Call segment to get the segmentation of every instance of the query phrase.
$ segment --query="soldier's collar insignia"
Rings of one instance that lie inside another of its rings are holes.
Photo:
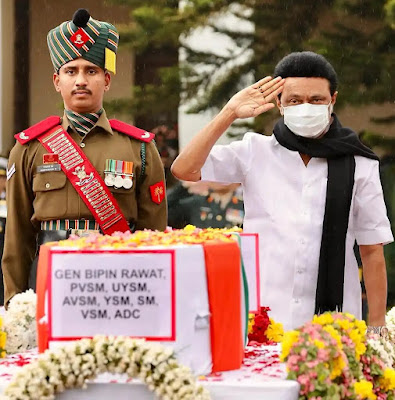
[[[19,138],[23,140],[27,140],[29,139],[29,135],[26,135],[25,132],[22,131],[19,135]]]

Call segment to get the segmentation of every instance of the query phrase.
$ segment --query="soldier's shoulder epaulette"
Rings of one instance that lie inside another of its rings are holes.
[[[112,129],[116,129],[115,130],[125,134],[136,139],[146,142],[150,142],[154,139],[155,135],[154,134],[144,130],[136,127],[115,119],[113,119],[109,120]]]
[[[42,134],[48,131],[48,130],[61,123],[61,118],[58,116],[51,116],[34,125],[19,133],[13,136],[22,144],[25,144],[34,139],[38,137]]]

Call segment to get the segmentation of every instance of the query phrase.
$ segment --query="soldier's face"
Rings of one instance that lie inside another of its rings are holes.
[[[77,59],[69,62],[60,68],[59,73],[53,75],[53,80],[56,91],[60,92],[63,99],[65,108],[80,113],[96,112],[102,108],[104,93],[109,90],[111,78],[110,74],[94,64],[82,58]]]

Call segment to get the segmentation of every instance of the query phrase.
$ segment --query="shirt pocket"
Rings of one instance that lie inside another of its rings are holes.
[[[58,219],[66,214],[67,208],[67,189],[66,185],[67,177],[62,171],[38,173],[33,177],[33,192],[35,193],[34,208],[37,219]]]

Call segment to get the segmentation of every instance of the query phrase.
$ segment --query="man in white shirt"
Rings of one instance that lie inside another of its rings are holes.
[[[315,313],[339,310],[353,314],[361,319],[361,289],[353,247],[356,239],[361,255],[369,308],[369,325],[376,327],[385,325],[387,282],[383,245],[393,241],[384,203],[378,168],[379,164],[377,156],[360,142],[356,134],[348,128],[343,128],[332,110],[337,98],[337,77],[332,65],[323,57],[312,52],[290,53],[279,62],[274,73],[275,78],[267,77],[235,94],[217,116],[192,139],[174,162],[172,172],[177,178],[192,181],[204,180],[228,183],[242,183],[245,207],[244,231],[260,233],[261,291],[261,303],[271,308],[271,317],[284,324],[285,329],[295,328],[310,320]],[[266,136],[248,132],[242,140],[226,145],[214,145],[217,140],[236,119],[254,117],[275,107],[275,100],[282,116],[274,128],[274,135]]]

